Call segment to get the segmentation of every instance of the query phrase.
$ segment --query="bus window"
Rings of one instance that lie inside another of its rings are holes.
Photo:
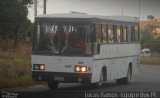
[[[100,24],[96,24],[96,42],[100,43],[101,41],[101,25]]]
[[[108,43],[108,24],[106,24],[106,40]]]
[[[35,42],[33,46],[33,52],[37,53],[40,52],[46,53],[59,54],[64,54],[71,53],[76,55],[83,54],[87,54],[87,53],[91,54],[90,42],[88,40],[90,39],[88,38],[87,37],[90,31],[90,27],[89,25],[79,24],[74,24],[74,25],[69,24],[51,23],[40,23],[42,24],[37,24],[37,33],[34,38]]]
[[[123,42],[127,42],[127,27],[125,26],[123,26]]]
[[[103,24],[102,27],[102,41],[103,43],[107,43],[107,36],[106,38],[107,34],[106,29],[106,24]]]
[[[141,37],[140,28],[138,25],[138,42],[140,42]]]
[[[117,32],[116,36],[117,42],[121,42],[121,27],[119,26],[117,26],[117,29],[116,34]]]
[[[135,41],[138,42],[139,40],[139,32],[138,27],[135,27]]]
[[[113,26],[114,25],[108,25],[108,41],[109,43],[113,43],[114,41]]]
[[[95,25],[92,25],[91,28],[91,32],[90,37],[91,35],[90,40],[90,42],[93,42],[91,43],[96,42],[96,34]]]
[[[133,26],[131,26],[131,41],[134,42],[135,40],[135,27]]]

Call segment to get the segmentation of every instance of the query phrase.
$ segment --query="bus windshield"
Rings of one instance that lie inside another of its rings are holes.
[[[36,54],[54,54],[69,55],[79,54],[77,55],[91,54],[91,50],[90,35],[90,27],[89,25],[79,24],[70,25],[72,24],[53,23],[55,24],[47,23],[38,23],[36,26],[36,33],[34,37],[33,49],[33,53]]]

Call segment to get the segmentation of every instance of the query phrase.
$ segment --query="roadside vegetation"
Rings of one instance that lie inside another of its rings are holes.
[[[33,25],[29,19],[27,18],[28,14],[28,7],[32,4],[33,4],[32,0],[4,0],[4,1],[0,3],[0,13],[1,11],[0,20],[0,66],[0,89],[3,88],[20,87],[24,87],[28,85],[32,84],[31,75],[31,67],[30,60],[31,48],[31,44],[30,42],[26,42],[23,40],[26,40],[28,36],[29,37],[31,38],[31,36],[33,29]]]
[[[141,59],[141,63],[144,64],[156,65],[160,65],[160,19],[154,19],[154,17],[151,17],[153,18],[143,21],[140,22],[140,28],[142,37],[141,41],[141,45],[142,49],[147,48],[149,48],[151,51],[151,56],[142,56]]]
[[[11,41],[7,41],[9,42],[4,41],[6,42],[0,45],[4,45],[2,46],[5,47],[5,51],[2,47],[0,50],[0,88],[5,88],[20,87],[24,87],[33,83],[31,77],[31,64],[30,60],[31,52],[31,44],[29,43],[22,43],[17,45],[17,48],[10,48],[13,47],[11,43],[13,42]]]
[[[160,67],[160,54],[156,54],[158,55],[145,56],[142,56],[141,59],[141,64],[145,64],[154,65],[159,65]]]

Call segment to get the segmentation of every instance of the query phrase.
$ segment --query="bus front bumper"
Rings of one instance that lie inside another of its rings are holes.
[[[50,72],[36,71],[32,71],[32,76],[33,80],[38,81],[53,81],[65,83],[91,83],[91,78],[92,74],[90,73],[72,73],[58,72]]]

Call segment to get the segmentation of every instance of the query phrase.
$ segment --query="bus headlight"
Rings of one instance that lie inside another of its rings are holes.
[[[87,66],[83,66],[77,65],[79,66],[75,66],[75,72],[87,72]]]
[[[45,70],[45,65],[43,64],[40,65],[40,70]]]
[[[33,70],[45,70],[45,64],[33,64]]]
[[[76,66],[75,69],[75,71],[79,72],[81,69],[79,66]]]
[[[84,72],[88,71],[87,70],[87,68],[88,67],[85,66],[81,67],[81,71]]]

